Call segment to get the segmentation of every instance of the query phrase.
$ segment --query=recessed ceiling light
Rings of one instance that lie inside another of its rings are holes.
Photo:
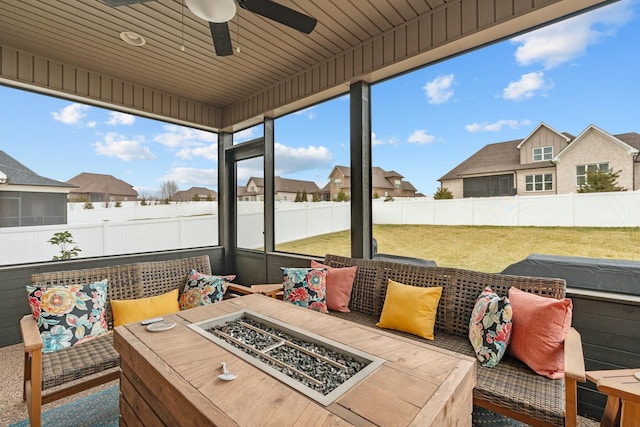
[[[145,45],[146,41],[143,37],[136,33],[127,31],[125,32],[121,32],[120,34],[120,38],[125,42],[128,44],[136,46],[140,46]]]

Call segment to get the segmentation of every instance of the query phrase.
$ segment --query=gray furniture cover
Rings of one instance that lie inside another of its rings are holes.
[[[565,279],[569,288],[577,288],[633,295],[640,295],[640,261],[628,261],[593,258],[558,256],[552,255],[532,254],[523,260],[512,264],[501,272],[505,274],[559,278]]]

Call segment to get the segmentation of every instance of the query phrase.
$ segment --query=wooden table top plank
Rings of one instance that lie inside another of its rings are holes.
[[[433,393],[437,390],[438,386],[432,382],[426,381],[413,375],[407,371],[402,371],[397,369],[397,365],[384,365],[369,377],[368,381],[375,387],[384,388],[408,403],[420,408],[432,397]]]
[[[409,402],[396,393],[397,389],[391,389],[384,386],[384,381],[379,378],[380,369],[369,377],[370,380],[363,382],[356,388],[351,389],[335,402],[340,405],[380,426],[403,425],[408,425],[419,411],[419,407]]]

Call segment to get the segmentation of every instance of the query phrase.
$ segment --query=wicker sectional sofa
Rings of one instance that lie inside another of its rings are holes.
[[[443,348],[474,357],[475,353],[468,338],[470,317],[478,295],[489,285],[498,295],[506,295],[510,287],[514,286],[522,290],[547,297],[559,299],[565,296],[565,281],[560,279],[514,276],[476,272],[451,268],[419,266],[386,261],[349,258],[327,254],[323,264],[333,267],[358,266],[350,301],[350,313],[331,312],[332,315],[374,327],[382,312],[388,279],[408,285],[425,287],[430,286],[440,286],[444,289],[437,310],[434,340],[425,342]],[[495,368],[482,367],[478,362],[476,385],[474,389],[474,404],[525,423],[538,426],[575,426],[577,422],[577,381],[586,382],[580,335],[572,328],[565,342],[565,379],[552,380],[537,374],[521,362],[507,355]],[[401,332],[391,331],[418,340],[424,339]]]
[[[53,352],[43,353],[40,333],[33,316],[29,314],[22,318],[20,324],[25,353],[23,398],[26,399],[31,426],[41,426],[41,405],[119,378],[119,356],[112,344],[112,334],[104,335],[79,345]],[[210,258],[206,255],[181,259],[136,263],[108,267],[77,270],[48,272],[33,274],[31,279],[32,285],[70,285],[91,283],[108,278],[106,317],[109,330],[113,329],[113,316],[110,304],[110,300],[129,300],[159,295],[178,288],[181,293],[190,270],[195,269],[200,273],[211,275]],[[242,292],[243,287],[229,284],[236,292]]]

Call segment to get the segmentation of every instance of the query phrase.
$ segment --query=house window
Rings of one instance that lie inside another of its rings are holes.
[[[548,191],[553,190],[553,178],[552,174],[539,174],[535,175],[529,175],[525,177],[525,192]]]
[[[248,191],[251,192],[255,192],[255,187],[253,186],[249,186],[249,187]]]
[[[334,184],[336,187],[340,187],[341,183],[341,179],[339,178],[335,178],[334,180]]]
[[[599,163],[601,164],[596,164],[580,165],[576,166],[576,185],[581,186],[586,184],[586,179],[587,171],[594,171],[592,172],[599,171],[605,173],[609,172],[609,163]]]
[[[401,188],[401,180],[397,179],[394,184],[395,188]]]
[[[552,146],[548,146],[546,147],[542,147],[534,148],[533,151],[533,160],[534,162],[546,160],[551,160],[553,157],[553,148]]]

